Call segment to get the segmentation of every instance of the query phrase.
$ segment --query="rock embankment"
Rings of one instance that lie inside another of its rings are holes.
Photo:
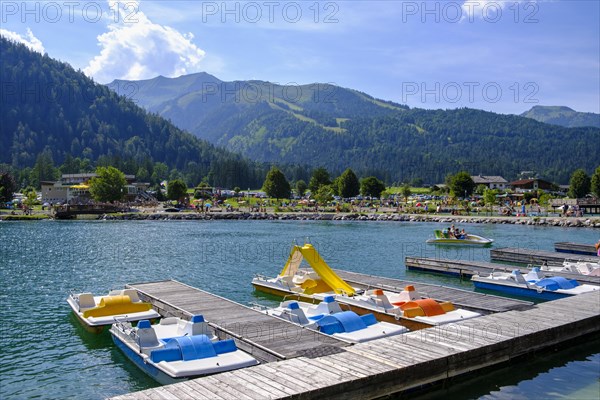
[[[587,227],[600,228],[600,217],[578,218],[550,217],[500,217],[478,216],[447,216],[388,213],[384,214],[348,213],[258,213],[236,212],[206,213],[174,213],[158,212],[156,213],[130,213],[113,215],[109,214],[99,216],[99,219],[110,220],[290,220],[294,221],[315,220],[348,221],[380,221],[413,222],[456,223],[478,223],[501,224],[532,225],[570,227]]]

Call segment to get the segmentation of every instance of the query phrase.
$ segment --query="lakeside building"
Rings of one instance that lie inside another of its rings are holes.
[[[60,180],[56,181],[41,181],[42,197],[42,201],[54,204],[59,203],[64,204],[71,203],[89,202],[91,198],[89,191],[89,183],[90,179],[98,175],[94,173],[82,173],[78,174],[63,174]],[[125,201],[133,201],[137,196],[145,192],[149,187],[149,183],[136,182],[135,175],[125,175],[126,182],[125,191]]]
[[[523,179],[512,182],[509,185],[518,193],[524,193],[534,191],[539,189],[551,192],[556,190],[556,186],[551,182],[546,181],[538,178],[531,179]]]
[[[476,186],[480,185],[484,185],[490,189],[504,190],[508,188],[508,181],[501,176],[488,176],[479,175],[475,176],[471,176],[472,179]]]

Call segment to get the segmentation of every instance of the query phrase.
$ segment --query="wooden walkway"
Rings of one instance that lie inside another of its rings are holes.
[[[382,277],[340,270],[336,270],[336,273],[343,279],[354,287],[365,288],[380,288],[392,291],[400,292],[408,285],[413,285],[418,292],[424,296],[430,297],[438,301],[449,301],[459,308],[463,308],[483,313],[501,312],[505,311],[529,308],[533,303],[527,301],[512,299],[509,298],[442,286]]]
[[[442,382],[452,377],[502,363],[586,335],[597,334],[600,329],[600,292],[595,292],[536,305],[526,310],[492,314],[451,324],[346,347],[344,352],[322,356],[305,356],[261,365],[115,397],[112,400],[153,399],[249,399],[370,399],[407,391],[429,383]]]
[[[512,248],[508,247],[504,248],[494,249],[490,250],[490,256],[492,260],[528,264],[535,264],[540,265],[545,261],[551,266],[562,265],[565,260],[578,260],[592,262],[598,262],[600,259],[596,256],[586,256],[582,255],[548,251],[527,249],[525,248]]]
[[[569,242],[555,242],[554,245],[556,251],[564,253],[578,254],[590,256],[597,256],[597,250],[593,244],[584,244]]]
[[[418,270],[439,273],[461,277],[469,278],[475,274],[488,274],[493,271],[506,272],[510,272],[518,267],[511,265],[492,263],[480,261],[468,261],[432,258],[412,257],[405,257],[405,265],[410,270]],[[556,275],[558,275],[577,280],[581,283],[586,283],[600,285],[600,277],[594,276],[590,276],[574,273],[561,272]],[[548,276],[553,276],[553,273],[549,271],[543,271]]]
[[[264,314],[258,311],[224,298],[173,280],[148,283],[127,284],[127,287],[137,290],[142,300],[149,302],[164,316],[174,316],[186,318],[196,314],[202,314],[205,318],[216,330],[220,339],[233,338],[240,348],[250,353],[263,362],[274,361],[306,355],[320,355],[341,352],[349,343],[331,337],[287,322],[278,318]]]

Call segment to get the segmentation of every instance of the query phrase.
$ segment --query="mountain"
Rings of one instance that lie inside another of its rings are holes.
[[[528,118],[469,109],[441,110],[410,109],[406,106],[374,98],[362,92],[329,84],[282,85],[261,81],[222,81],[212,75],[201,73],[174,78],[160,77],[143,81],[116,81],[109,85],[122,94],[130,97],[143,106],[202,138],[253,159],[261,161],[326,167],[334,176],[350,166],[359,176],[375,175],[390,183],[420,178],[428,182],[442,182],[447,174],[463,170],[476,174],[502,175],[507,179],[514,179],[522,170],[534,170],[543,177],[562,183],[568,182],[570,174],[577,168],[583,168],[590,172],[599,164],[600,143],[597,139],[600,132],[597,128],[566,128],[541,123]]]
[[[160,116],[149,113],[126,98],[93,81],[67,64],[32,51],[24,46],[0,37],[0,78],[2,82],[2,105],[0,113],[0,138],[4,147],[0,155],[0,163],[10,164],[17,169],[32,167],[41,153],[48,155],[56,165],[78,158],[85,161],[84,165],[115,164],[127,173],[151,177],[157,163],[164,163],[175,176],[183,175],[192,184],[197,184],[203,177],[210,176],[213,184],[227,186],[256,187],[261,185],[265,172],[249,161],[226,150],[217,147],[182,130]]]
[[[521,116],[533,119],[545,123],[567,127],[593,127],[600,128],[600,114],[584,112],[578,112],[568,107],[562,106],[534,106],[528,111],[521,114]]]

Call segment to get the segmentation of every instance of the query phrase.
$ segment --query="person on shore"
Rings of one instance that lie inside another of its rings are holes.
[[[595,247],[597,251],[597,256],[600,257],[600,238],[597,243],[596,242]]]

